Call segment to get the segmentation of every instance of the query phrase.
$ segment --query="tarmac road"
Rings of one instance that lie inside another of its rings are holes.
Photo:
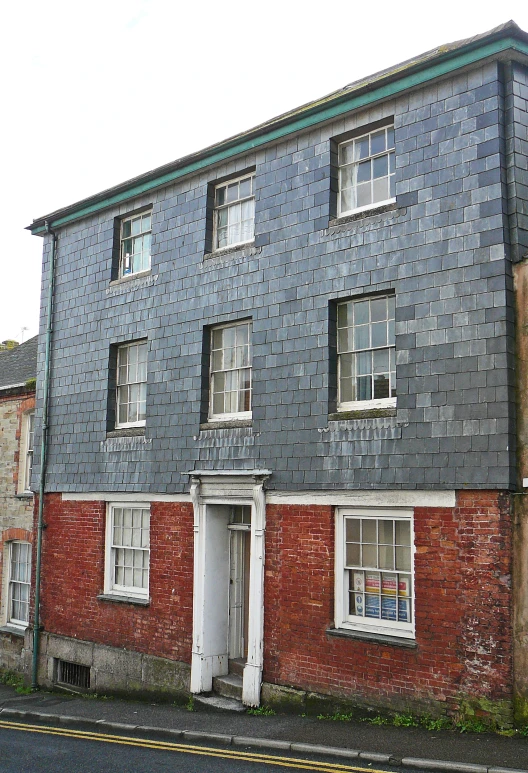
[[[230,749],[220,746],[200,746],[167,742],[153,739],[74,730],[58,727],[48,727],[31,724],[0,721],[0,770],[4,773],[151,773],[212,773],[277,773],[309,771],[316,773],[395,773],[394,767],[368,765],[352,766],[323,759],[302,759],[297,756],[280,754],[271,750],[252,750],[248,748]],[[410,769],[398,766],[399,773],[410,773]],[[412,773],[420,773],[414,767]]]

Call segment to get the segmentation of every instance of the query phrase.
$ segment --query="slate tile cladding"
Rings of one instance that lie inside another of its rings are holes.
[[[189,483],[185,473],[194,468],[271,468],[270,489],[509,487],[513,483],[513,309],[507,226],[506,146],[502,125],[504,92],[499,65],[493,62],[254,152],[119,207],[59,229],[55,312],[50,451],[47,485],[48,491],[95,490],[183,492]],[[329,421],[335,381],[330,354],[333,338],[330,306],[342,299],[391,290],[396,296],[397,416],[390,419],[368,418],[365,426],[347,420]],[[391,211],[366,213],[347,224],[330,219],[331,141],[351,130],[393,116],[396,140],[396,206]],[[253,426],[200,432],[200,407],[202,403],[204,328],[249,317],[253,326]],[[146,437],[152,442],[122,451],[105,446],[109,346],[141,338],[149,342]],[[255,247],[212,258],[204,254],[208,183],[252,166],[256,167]],[[150,282],[131,283],[129,291],[116,293],[110,288],[114,218],[152,204],[152,264]],[[49,239],[45,240],[44,299]]]

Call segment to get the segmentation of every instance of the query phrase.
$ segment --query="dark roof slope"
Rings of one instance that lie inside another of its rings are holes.
[[[37,372],[37,358],[38,336],[36,336],[12,349],[0,352],[0,391],[13,387],[17,387],[23,385],[30,379],[36,378]]]

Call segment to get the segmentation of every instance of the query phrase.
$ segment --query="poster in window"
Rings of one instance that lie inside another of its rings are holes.
[[[397,590],[397,586],[398,582],[396,574],[383,574],[382,579],[382,593],[385,595],[391,595],[396,596]]]
[[[398,620],[401,622],[411,622],[410,611],[410,600],[399,598],[398,601]]]
[[[381,617],[385,620],[397,620],[396,603],[396,598],[383,596],[382,599],[382,612]]]
[[[368,593],[380,593],[380,573],[373,573],[365,572],[365,591]]]
[[[379,595],[365,595],[365,617],[378,618],[380,617],[380,599]]]
[[[355,614],[359,616],[364,616],[364,599],[363,594],[356,593],[354,599],[355,597]]]
[[[357,592],[364,592],[364,576],[363,572],[354,572],[353,574],[354,590]]]

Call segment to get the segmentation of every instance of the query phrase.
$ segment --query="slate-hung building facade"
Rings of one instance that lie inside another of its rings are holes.
[[[528,37],[511,22],[483,36],[442,48],[351,86],[224,142],[35,221],[30,230],[44,237],[43,326],[52,253],[55,277],[41,599],[41,680],[68,682],[71,663],[80,665],[89,688],[207,693],[234,669],[242,673],[244,704],[291,699],[306,707],[327,699],[440,710],[475,704],[508,718],[514,693],[512,609],[512,495],[518,488],[516,469],[513,263],[525,258],[528,249],[526,167]]]

